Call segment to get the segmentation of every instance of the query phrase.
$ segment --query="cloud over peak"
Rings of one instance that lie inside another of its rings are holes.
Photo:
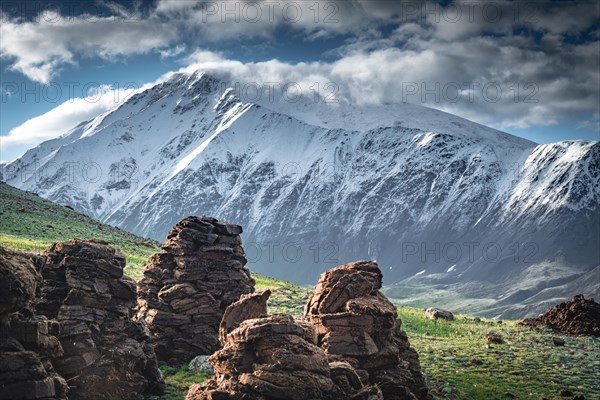
[[[600,59],[600,8],[596,1],[543,2],[481,1],[453,1],[444,5],[431,1],[348,0],[296,1],[291,0],[253,1],[249,0],[185,1],[159,0],[133,3],[131,7],[108,1],[89,3],[70,9],[55,7],[28,14],[2,7],[0,33],[0,56],[7,67],[22,74],[32,81],[48,84],[85,60],[92,60],[100,64],[121,60],[134,60],[138,55],[155,54],[159,59],[177,58],[185,71],[200,69],[233,76],[239,82],[295,82],[309,92],[317,83],[322,95],[357,104],[416,103],[440,109],[502,129],[550,126],[580,115],[585,116],[572,128],[598,131],[597,111],[600,107]],[[84,119],[114,107],[114,102],[83,104],[81,99],[72,99],[45,114],[11,130],[8,137],[3,137],[2,147],[35,142],[61,133]],[[270,49],[267,56],[254,56],[261,47]]]

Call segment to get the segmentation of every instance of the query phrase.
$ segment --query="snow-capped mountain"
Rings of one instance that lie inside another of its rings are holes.
[[[477,298],[479,310],[505,312],[505,305],[524,304],[533,297],[537,304],[550,298],[543,293],[549,289],[553,298],[574,295],[555,289],[584,277],[598,281],[599,249],[600,143],[577,141],[539,145],[446,113],[415,105],[359,106],[304,97],[290,101],[265,95],[254,101],[245,100],[240,88],[206,73],[174,74],[170,79],[128,99],[122,106],[79,125],[59,138],[45,142],[13,162],[3,165],[3,180],[16,187],[28,190],[135,233],[161,240],[176,222],[187,215],[209,215],[244,226],[244,243],[252,270],[301,283],[313,283],[320,272],[343,262],[361,259],[376,259],[384,269],[389,296],[403,298],[426,287],[444,291],[460,288],[459,298]]]

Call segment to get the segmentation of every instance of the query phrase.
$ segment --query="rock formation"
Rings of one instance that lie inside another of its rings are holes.
[[[29,308],[33,303],[40,278],[31,260],[23,256],[10,252],[2,247],[0,247],[0,315],[4,318],[8,318],[9,314],[16,312],[24,308]]]
[[[330,361],[345,361],[355,368],[362,382],[377,386],[382,390],[384,400],[419,399],[428,399],[428,390],[420,371],[420,366],[417,353],[410,345],[406,333],[401,330],[395,306],[379,292],[382,282],[382,273],[375,262],[360,261],[335,268],[321,275],[314,292],[306,304],[304,318],[315,326],[318,337],[318,345],[322,347],[328,355]]]
[[[144,395],[158,394],[163,390],[155,354],[149,341],[149,333],[143,322],[132,321],[136,303],[135,281],[123,275],[125,260],[122,254],[104,242],[93,240],[72,240],[68,242],[54,244],[43,255],[26,257],[0,248],[0,400],[32,399],[91,400],[139,398]]]
[[[58,327],[56,322],[34,314],[35,297],[41,283],[41,278],[31,259],[22,255],[10,252],[0,246],[0,399],[5,400],[34,399],[66,399],[68,388],[66,381],[54,371],[50,358],[63,355],[63,350],[57,337]]]
[[[245,266],[246,261],[239,234],[243,231],[240,226],[230,224],[207,217],[188,217],[179,222],[169,233],[162,252],[151,256],[144,272],[144,278],[138,283],[138,301],[139,309],[137,318],[145,320],[151,330],[153,343],[159,361],[174,365],[188,362],[197,355],[211,354],[219,348],[219,325],[225,309],[242,295],[254,291],[254,282]]]
[[[161,392],[161,381],[154,352],[149,341],[149,333],[144,324],[132,320],[136,302],[135,281],[123,275],[126,260],[120,252],[101,240],[73,240],[52,245],[45,253],[46,260],[42,270],[43,284],[37,310],[48,318],[58,321],[60,343],[64,351],[62,355],[51,360],[54,367],[68,382],[70,387],[69,399],[128,399],[140,395]]]
[[[382,400],[381,393],[376,387],[364,387],[352,366],[345,362],[329,363],[326,353],[317,345],[317,338],[314,326],[307,322],[297,321],[290,315],[280,315],[266,316],[266,302],[271,292],[266,292],[243,296],[240,300],[229,307],[224,316],[220,332],[223,348],[211,356],[210,361],[213,365],[216,377],[201,385],[192,385],[185,400],[273,400],[277,399],[300,400]]]
[[[600,304],[591,299],[587,299],[582,295],[576,295],[572,300],[557,305],[551,308],[543,314],[536,318],[524,319],[521,324],[533,326],[546,326],[558,332],[569,334],[582,335],[600,336]]]
[[[444,310],[437,308],[430,308],[432,307],[425,309],[425,317],[436,320],[439,319],[443,319],[448,321],[452,321],[454,320],[454,316],[452,312]]]
[[[498,344],[502,344],[505,343],[504,338],[499,334],[493,331],[489,331],[485,336],[486,340],[490,343]]]

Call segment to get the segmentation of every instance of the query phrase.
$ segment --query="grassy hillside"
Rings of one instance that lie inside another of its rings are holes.
[[[403,329],[407,331],[411,343],[418,351],[422,367],[435,398],[476,399],[547,399],[572,398],[576,395],[582,395],[587,399],[598,399],[600,395],[600,338],[558,335],[548,330],[538,330],[518,325],[517,321],[495,321],[484,319],[477,323],[472,317],[458,315],[453,322],[429,320],[425,318],[422,310],[408,307],[398,307]],[[490,330],[504,337],[505,344],[489,344],[485,337]],[[554,337],[563,339],[567,344],[560,347],[553,345]],[[561,390],[567,390],[575,395],[561,396]]]
[[[22,191],[0,182],[0,245],[15,249],[42,252],[53,242],[64,241],[74,238],[86,239],[91,238],[97,238],[106,241],[123,252],[126,256],[127,265],[126,273],[135,279],[142,277],[143,267],[149,256],[158,250],[160,244],[149,239],[140,237],[111,226],[102,223],[63,206],[55,204],[32,193]]]

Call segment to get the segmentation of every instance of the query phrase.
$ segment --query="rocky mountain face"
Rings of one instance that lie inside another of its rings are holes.
[[[272,96],[265,92],[249,99],[248,90],[225,79],[198,72],[191,74],[174,74],[170,79],[128,99],[123,105],[27,152],[23,157],[2,166],[2,177],[8,184],[26,189],[137,234],[161,240],[175,223],[187,215],[210,215],[244,226],[244,241],[250,269],[279,278],[313,284],[326,269],[355,259],[376,259],[383,268],[387,295],[397,298],[417,298],[419,293],[441,293],[438,300],[430,295],[427,306],[452,302],[458,309],[502,316],[510,309],[521,315],[571,296],[572,281],[590,282],[599,262],[600,143],[577,141],[538,145],[439,111],[409,104],[372,106],[329,103],[322,98]],[[586,296],[599,289],[593,285]]]

